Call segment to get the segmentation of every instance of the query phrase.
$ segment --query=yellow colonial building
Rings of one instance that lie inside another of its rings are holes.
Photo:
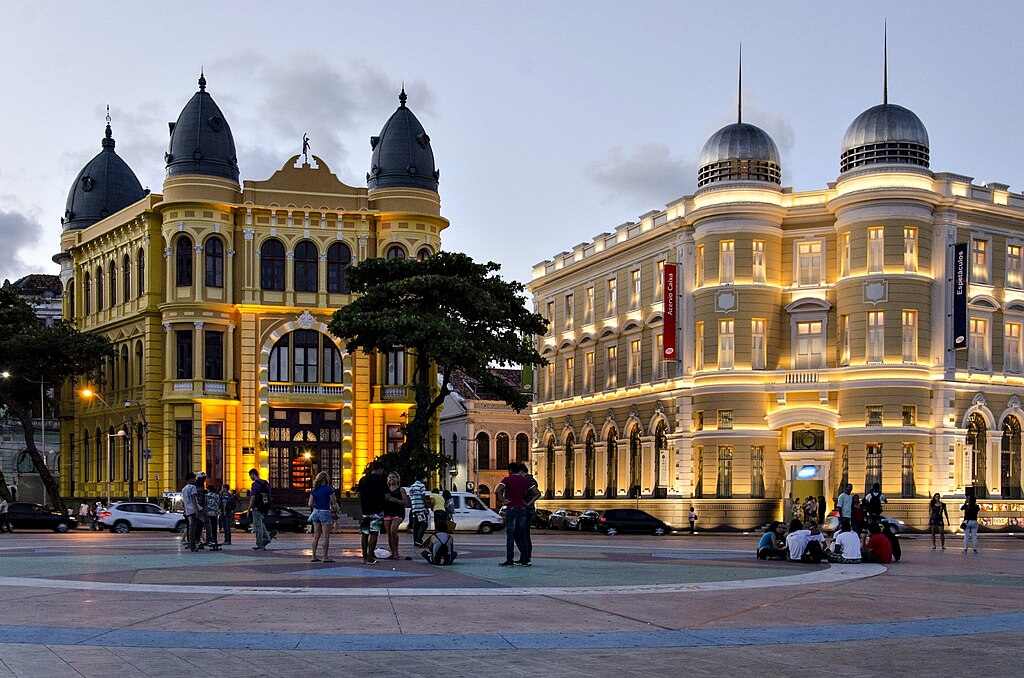
[[[928,132],[912,111],[885,101],[856,117],[842,139],[837,180],[817,190],[797,191],[781,186],[782,167],[776,145],[766,132],[740,120],[715,132],[701,151],[696,192],[535,265],[531,287],[537,309],[552,322],[538,347],[550,362],[539,376],[533,412],[533,466],[551,506],[582,507],[638,506],[681,526],[692,504],[704,525],[749,528],[785,514],[790,499],[824,495],[830,508],[840,486],[849,481],[860,494],[877,481],[890,500],[886,512],[920,526],[926,523],[926,499],[936,492],[949,499],[952,515],[967,492],[983,498],[982,526],[1013,529],[1024,525],[1021,479],[1021,427],[1024,422],[1024,196],[999,183],[975,184],[970,177],[930,170]],[[969,276],[963,333],[954,333],[954,246],[967,249]],[[677,322],[665,326],[664,266],[678,266]],[[666,361],[666,337],[679,350]]]
[[[116,355],[93,380],[65,393],[60,476],[63,493],[79,497],[140,497],[180,488],[187,472],[201,470],[237,489],[248,487],[247,469],[257,467],[282,499],[305,491],[318,470],[328,471],[335,485],[350,490],[369,460],[401,444],[412,397],[405,354],[400,349],[385,355],[350,354],[326,329],[332,312],[349,302],[348,267],[372,257],[423,257],[437,251],[447,220],[440,215],[438,177],[429,138],[401,93],[399,106],[374,138],[366,188],[342,184],[323,159],[305,153],[290,158],[269,179],[240,181],[234,141],[229,124],[200,77],[199,87],[171,126],[162,194],[144,192],[132,170],[116,153],[109,120],[100,153],[85,166],[70,189],[58,256],[65,288],[64,315],[82,330],[101,333],[112,341]],[[82,399],[83,386],[97,395]]]

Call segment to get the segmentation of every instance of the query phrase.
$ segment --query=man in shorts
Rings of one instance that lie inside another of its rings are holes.
[[[373,462],[368,466],[367,471],[358,484],[361,508],[361,520],[360,524],[362,556],[364,562],[371,565],[377,563],[375,553],[379,533],[382,527],[383,512],[387,490],[383,466],[377,462]]]

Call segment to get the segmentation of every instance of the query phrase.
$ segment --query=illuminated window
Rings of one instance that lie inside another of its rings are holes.
[[[988,284],[990,280],[989,268],[989,241],[978,239],[972,239],[971,248],[971,263],[970,282],[984,284]]]
[[[916,412],[916,406],[910,405],[904,405],[902,408],[902,422],[903,426],[912,427],[917,425]]]
[[[796,337],[795,368],[800,369],[811,369],[824,367],[825,347],[824,325],[822,321],[802,321],[796,323]]]
[[[554,400],[555,365],[553,360],[546,365],[545,384],[546,400]]]
[[[884,231],[883,227],[870,227],[868,231],[867,267],[869,273],[879,273],[883,271],[884,263]]]
[[[823,260],[823,248],[821,240],[798,242],[797,249],[797,284],[803,286],[814,286],[819,285],[824,281]]]
[[[692,416],[692,431],[702,431],[704,428],[704,411],[695,411]]]
[[[589,351],[584,354],[585,362],[583,376],[583,389],[584,393],[588,393],[592,392],[594,383],[595,355],[594,351]]]
[[[913,310],[903,310],[902,315],[902,360],[906,363],[912,363],[917,362],[918,357],[917,340],[917,311]]]
[[[630,302],[632,308],[639,308],[641,297],[641,271],[637,269],[631,272]]]
[[[694,370],[700,370],[704,369],[704,325],[703,321],[697,321],[695,324],[694,361]]]
[[[735,266],[734,249],[735,243],[731,240],[722,240],[720,244],[719,273],[719,284],[730,284],[734,282]]]
[[[705,266],[704,261],[705,248],[703,244],[696,247],[695,266],[695,287],[702,287],[704,283],[704,270]]]
[[[628,380],[629,384],[638,384],[641,380],[641,369],[642,365],[641,348],[641,340],[638,338],[630,341],[628,361]]]
[[[564,328],[567,330],[572,329],[573,325],[574,307],[574,295],[571,293],[564,296]]]
[[[902,497],[907,498],[913,498],[915,495],[914,470],[914,445],[910,443],[903,443],[902,450],[901,470],[902,486]]]
[[[549,300],[546,304],[546,313],[545,318],[548,322],[547,329],[549,334],[553,331],[554,323],[554,301]]]
[[[878,443],[869,443],[866,447],[865,488],[865,494],[872,488],[874,484],[882,485],[882,445]]]
[[[1020,245],[1008,244],[1007,249],[1006,276],[1006,287],[1020,289],[1024,284],[1024,260],[1022,260],[1022,249]]]
[[[616,278],[609,278],[606,283],[606,313],[609,317],[615,315],[617,307],[617,297]]]
[[[980,318],[971,318],[969,325],[969,368],[980,370],[989,370],[991,365],[989,336],[988,335],[988,320]]]
[[[867,344],[866,358],[868,363],[880,363],[884,361],[884,312],[880,311],[868,312],[868,321]]]
[[[750,494],[752,498],[763,498],[765,495],[764,470],[764,446],[751,446],[751,490]]]
[[[751,319],[752,352],[751,355],[751,365],[752,369],[759,370],[766,368],[766,321],[763,319]]]
[[[595,296],[595,290],[593,286],[586,287],[585,297],[584,316],[584,323],[591,323],[593,320],[594,300]]]
[[[850,340],[849,315],[841,315],[839,318],[839,365],[848,365],[850,360]]]
[[[606,350],[606,388],[609,389],[615,388],[617,384],[617,346],[609,346]]]
[[[766,278],[765,245],[765,240],[754,240],[752,246],[752,279],[754,283],[766,283]]]
[[[734,325],[734,319],[725,319],[719,321],[718,354],[718,369],[732,369],[734,366],[734,350],[735,346]]]
[[[866,426],[873,427],[880,427],[884,425],[883,405],[868,405],[866,408]]]
[[[660,331],[656,331],[654,341],[654,350],[652,360],[652,381],[660,380],[665,378],[664,343],[664,334]]]
[[[1005,326],[1004,357],[1004,371],[1017,373],[1021,372],[1021,323],[1008,322]]]
[[[575,374],[574,365],[575,364],[574,357],[567,357],[564,362],[564,374],[563,393],[564,397],[569,398],[573,396],[574,378]]]
[[[663,299],[664,275],[665,266],[666,262],[662,260],[656,263],[655,290],[655,301],[659,301]]]
[[[904,268],[906,272],[917,272],[918,268],[918,247],[917,240],[918,232],[916,228],[906,227],[903,229],[904,237]]]
[[[733,464],[734,448],[726,446],[720,446],[718,449],[718,463],[717,498],[732,498],[732,468]]]
[[[733,417],[734,411],[732,410],[719,409],[717,412],[717,428],[720,430],[731,430],[733,427]]]
[[[839,273],[841,277],[849,276],[851,268],[851,237],[849,232],[844,232],[840,237],[839,267],[840,271]]]

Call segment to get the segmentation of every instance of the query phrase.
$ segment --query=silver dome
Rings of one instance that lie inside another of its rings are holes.
[[[725,126],[712,135],[705,144],[699,157],[698,186],[702,186],[712,182],[741,180],[764,181],[781,184],[781,166],[778,149],[771,137],[763,130],[751,124],[737,122]]]
[[[869,108],[854,119],[844,135],[841,158],[841,173],[868,164],[908,164],[929,167],[929,138],[926,128],[916,114],[904,107],[894,104],[884,103]]]

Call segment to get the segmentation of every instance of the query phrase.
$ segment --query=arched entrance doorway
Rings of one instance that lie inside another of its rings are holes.
[[[664,421],[658,423],[655,431],[654,442],[654,496],[660,498],[667,496],[667,489],[666,485],[663,481],[663,474],[667,469],[667,427]]]
[[[585,465],[584,484],[585,482],[584,495],[585,498],[593,498],[594,494],[595,476],[595,442],[593,430],[587,433],[585,441],[584,459]]]
[[[1021,484],[1021,424],[1015,416],[1007,416],[1003,424],[1002,432],[1000,466],[1001,474],[1001,497],[1009,499],[1021,499],[1023,495]]]
[[[565,478],[564,497],[571,498],[574,496],[574,479],[575,467],[574,444],[574,436],[570,433],[565,442]]]
[[[546,487],[545,498],[554,498],[555,491],[554,487],[555,481],[555,457],[554,438],[548,440],[545,464]]]
[[[975,412],[970,415],[968,422],[966,441],[971,448],[969,476],[969,485],[973,486],[976,497],[980,499],[989,497],[986,483],[987,465],[986,453],[987,449],[987,425],[981,414]]]
[[[615,498],[617,494],[617,431],[613,428],[609,430],[606,442],[606,475],[607,481],[605,494],[606,498]]]
[[[629,470],[630,474],[628,492],[629,498],[638,498],[641,493],[641,448],[640,431],[639,426],[634,426],[629,436]]]

